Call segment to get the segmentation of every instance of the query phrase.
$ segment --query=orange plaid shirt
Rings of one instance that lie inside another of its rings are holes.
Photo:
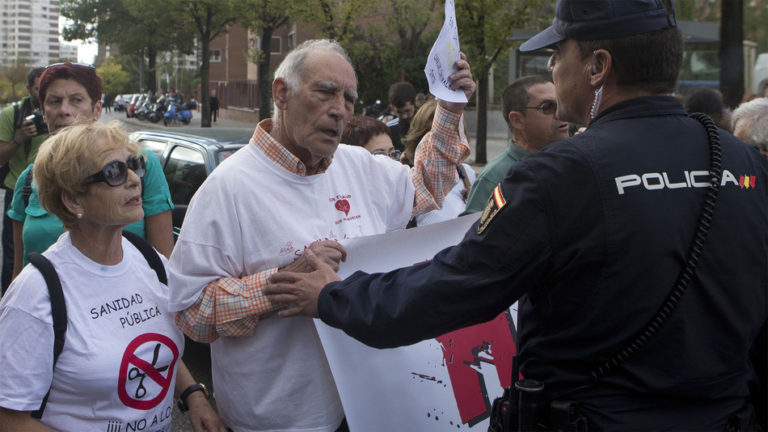
[[[175,321],[185,334],[194,340],[209,343],[221,336],[244,337],[254,333],[259,320],[268,316],[282,306],[271,303],[263,293],[263,289],[268,283],[269,276],[276,272],[278,268],[271,268],[242,278],[226,277],[208,283],[196,303],[175,315]],[[461,115],[443,109],[438,105],[430,132],[426,134],[417,148],[415,157],[416,161],[413,170],[413,181],[415,189],[413,216],[439,208],[445,195],[453,188],[456,180],[456,167],[468,156],[470,151],[463,131]],[[266,119],[258,124],[251,141],[258,148],[272,161],[289,172],[306,176],[306,166],[269,134],[273,127],[271,119]],[[325,172],[332,162],[332,157],[322,161],[320,172]]]

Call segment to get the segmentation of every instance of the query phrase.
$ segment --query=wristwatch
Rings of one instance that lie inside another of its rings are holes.
[[[23,144],[17,140],[15,136],[12,140],[12,143],[17,147],[19,147]]]
[[[211,395],[206,387],[203,383],[197,383],[192,385],[191,385],[184,390],[179,397],[178,402],[178,407],[180,411],[185,412],[189,410],[187,402],[188,397],[193,393],[197,391],[202,391],[207,400]]]

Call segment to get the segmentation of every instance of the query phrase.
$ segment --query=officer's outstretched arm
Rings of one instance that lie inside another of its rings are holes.
[[[541,235],[545,218],[534,217],[530,223],[512,224],[507,221],[494,221],[479,235],[479,224],[472,227],[461,243],[438,253],[431,262],[385,273],[373,274],[357,272],[342,281],[328,283],[319,295],[318,315],[326,323],[371,346],[384,348],[407,345],[471,325],[490,320],[509,307],[526,291],[535,287],[549,269],[547,235]]]

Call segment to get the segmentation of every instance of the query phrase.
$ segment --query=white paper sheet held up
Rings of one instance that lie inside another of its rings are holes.
[[[425,69],[425,73],[429,84],[429,91],[438,99],[449,102],[466,103],[467,99],[465,93],[460,90],[451,90],[448,78],[455,70],[454,63],[460,59],[460,50],[457,23],[455,13],[454,0],[445,0],[445,20],[442,29],[430,51]]]

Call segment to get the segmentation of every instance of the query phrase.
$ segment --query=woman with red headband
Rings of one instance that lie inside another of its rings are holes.
[[[93,66],[67,63],[48,66],[40,78],[39,95],[43,115],[51,134],[55,134],[64,128],[76,124],[97,121],[101,115],[101,81]],[[38,199],[36,184],[29,179],[32,169],[31,164],[19,177],[14,193],[14,199],[7,215],[14,221],[14,278],[27,263],[27,255],[32,252],[42,253],[64,232],[61,221],[43,209]],[[147,163],[147,172],[143,182],[142,203],[144,218],[125,228],[148,240],[159,252],[168,257],[173,247],[171,210],[172,204],[168,187],[158,160],[151,152],[143,152]]]

